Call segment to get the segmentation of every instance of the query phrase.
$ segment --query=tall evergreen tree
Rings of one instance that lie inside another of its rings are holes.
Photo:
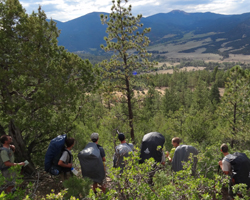
[[[173,89],[172,87],[169,89],[165,89],[165,93],[163,97],[162,96],[163,100],[163,111],[165,115],[168,115],[170,110],[174,112],[178,110],[180,106],[180,103],[178,97],[177,92],[174,87]]]
[[[209,106],[210,103],[209,98],[209,90],[205,82],[199,79],[199,80],[195,89],[193,93],[193,99],[192,106],[198,111],[203,109],[208,106]]]
[[[213,71],[211,75],[211,81],[214,82],[216,80],[216,76],[218,71],[218,66],[216,66]]]
[[[108,84],[112,91],[117,91],[121,92],[126,97],[126,101],[128,112],[128,117],[130,129],[130,133],[132,140],[134,140],[133,111],[132,103],[133,97],[133,90],[138,89],[135,76],[136,72],[142,68],[148,67],[148,68],[152,67],[152,63],[148,61],[147,57],[151,56],[147,52],[146,48],[149,44],[149,38],[144,35],[149,32],[150,32],[150,28],[146,28],[142,30],[143,25],[140,21],[142,17],[142,15],[133,16],[131,12],[132,6],[130,5],[126,7],[127,0],[118,0],[116,1],[112,0],[113,5],[111,9],[112,13],[108,16],[101,15],[101,19],[102,23],[108,25],[106,32],[108,33],[108,37],[103,38],[106,42],[106,46],[102,45],[100,46],[106,51],[113,51],[113,54],[109,62],[106,60],[100,64],[105,67],[103,72],[103,76],[106,80],[110,80],[109,84]]]
[[[210,100],[212,103],[213,104],[218,104],[220,101],[220,94],[219,90],[218,85],[217,83],[214,83],[211,88],[210,93]]]
[[[249,141],[250,106],[249,100],[250,98],[250,77],[249,72],[245,71],[239,66],[236,66],[230,70],[230,75],[226,84],[225,92],[222,98],[220,106],[218,110],[218,115],[220,115],[223,122],[225,123],[224,128],[225,137],[230,139],[230,144],[233,148],[236,141]]]
[[[45,13],[39,8],[37,13],[33,12],[31,15],[27,15],[18,0],[3,0],[0,3],[0,78],[0,116],[3,123],[4,129],[8,129],[16,148],[17,159],[21,161],[26,160],[30,160],[30,165],[26,166],[32,171],[34,170],[33,159],[37,159],[37,155],[41,153],[46,147],[47,142],[57,135],[70,132],[74,126],[73,123],[78,116],[80,111],[79,102],[84,96],[84,91],[90,91],[94,84],[95,79],[93,75],[92,65],[73,54],[69,53],[57,45],[57,39],[59,32],[56,27],[56,23],[52,21],[47,22]]]

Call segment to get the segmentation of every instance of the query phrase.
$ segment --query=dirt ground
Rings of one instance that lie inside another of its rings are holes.
[[[50,174],[40,170],[34,177],[24,177],[24,181],[21,186],[22,189],[25,189],[25,193],[31,195],[34,200],[39,200],[46,197],[46,195],[52,193],[52,189],[56,195],[59,192],[64,189],[62,182],[60,180],[60,176],[51,176]],[[31,182],[34,185],[31,187],[27,187]]]
[[[22,183],[22,188],[25,189],[26,187],[26,193],[26,194],[30,194],[34,200],[39,200],[46,197],[46,195],[51,193],[52,189],[56,195],[57,194],[62,190],[64,189],[64,188],[61,181],[60,183],[60,179],[57,175],[57,177],[49,175],[48,173],[41,171],[40,170],[39,174],[40,175],[33,178],[27,178],[23,179],[25,180],[23,184]],[[223,200],[227,200],[228,198],[228,194],[226,186],[225,188],[222,188],[222,198]],[[34,185],[33,190],[31,190],[27,189],[28,182],[29,184],[30,182],[35,184]],[[107,188],[108,188],[112,180],[111,179],[107,177],[106,184]],[[39,181],[38,179],[39,176]]]

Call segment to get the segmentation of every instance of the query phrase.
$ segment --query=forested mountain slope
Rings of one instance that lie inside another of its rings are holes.
[[[151,27],[151,31],[148,35],[151,41],[150,45],[161,45],[172,44],[174,45],[187,43],[191,41],[197,41],[208,40],[205,45],[202,42],[200,45],[193,47],[191,45],[189,49],[185,49],[184,53],[189,53],[201,48],[207,48],[203,53],[218,53],[223,52],[227,54],[231,53],[236,54],[250,54],[250,47],[248,46],[250,39],[249,33],[250,29],[250,13],[247,13],[239,15],[224,15],[207,12],[208,13],[187,13],[183,11],[175,10],[168,13],[161,13],[146,17],[141,20],[145,27]],[[79,51],[88,52],[94,54],[102,54],[103,52],[100,48],[100,44],[106,43],[102,38],[107,35],[105,34],[106,26],[101,24],[99,12],[94,12],[67,22],[62,22],[56,21],[58,29],[62,31],[58,40],[60,45],[65,46],[70,52]],[[183,51],[183,49],[179,49],[179,53]],[[169,46],[168,48],[162,52],[169,50]]]

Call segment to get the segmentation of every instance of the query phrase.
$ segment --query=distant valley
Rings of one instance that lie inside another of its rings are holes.
[[[243,56],[246,55],[250,55],[250,13],[247,13],[239,15],[224,15],[207,12],[208,13],[187,13],[183,11],[176,10],[168,13],[161,13],[141,19],[141,21],[144,25],[144,27],[151,27],[151,31],[147,36],[150,38],[151,42],[148,50],[156,56],[164,56],[168,58],[184,58],[208,60],[216,60],[235,61],[240,60],[250,62],[250,56]],[[101,24],[100,17],[100,13],[94,12],[64,23],[54,20],[57,22],[57,26],[61,33],[58,39],[59,45],[63,45],[67,49],[72,52],[79,52],[88,53],[96,55],[101,55],[105,52],[100,48],[100,44],[106,44],[102,37],[106,36],[106,26]],[[108,15],[108,13],[103,13],[104,14]]]

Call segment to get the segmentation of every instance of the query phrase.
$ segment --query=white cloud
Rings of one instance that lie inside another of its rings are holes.
[[[132,10],[133,14],[143,14],[143,16],[147,16],[152,15],[158,13],[166,13],[172,10],[178,9],[179,10],[183,10],[187,12],[212,12],[222,14],[239,14],[249,12],[250,2],[249,0],[166,0],[129,0],[128,4],[132,4]],[[49,0],[22,0],[21,2],[24,8],[30,13],[34,10],[37,10],[39,4],[40,6],[41,4],[43,11],[44,9],[48,17],[61,21],[67,21],[84,15],[93,12],[110,12],[112,1],[110,0]]]
[[[30,3],[28,3],[20,1],[20,2],[24,8],[26,8],[30,6]]]
[[[51,15],[53,19],[56,19],[60,21],[67,21],[84,15],[91,12],[99,11],[106,12],[110,12],[111,3],[108,3],[111,1],[103,1],[99,0],[91,1],[83,1],[77,2],[79,1],[72,1],[58,0],[56,0],[61,2],[55,5],[58,10],[54,11],[56,12],[51,12],[47,13],[48,16]]]

